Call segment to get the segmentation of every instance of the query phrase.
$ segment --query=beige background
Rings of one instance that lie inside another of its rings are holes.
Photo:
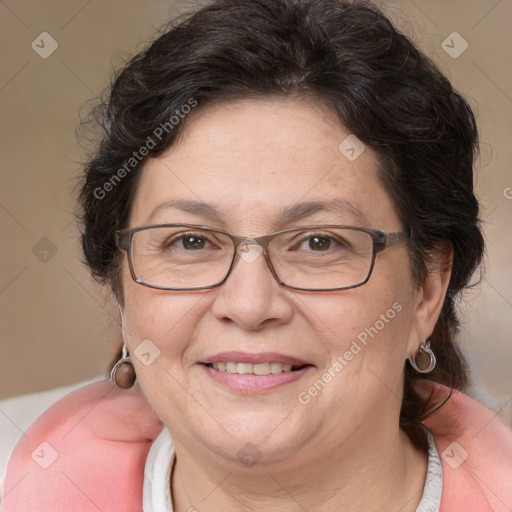
[[[77,178],[84,153],[73,134],[83,103],[97,96],[108,83],[111,70],[136,50],[180,5],[162,0],[59,1],[55,0],[0,0],[0,34],[3,58],[0,73],[1,148],[0,223],[2,242],[0,277],[0,319],[1,323],[0,398],[70,383],[104,373],[119,335],[116,311],[82,266],[77,229],[74,220]],[[393,18],[418,42],[470,101],[475,110],[481,131],[482,151],[476,178],[478,195],[482,203],[488,249],[487,272],[481,285],[470,294],[462,306],[463,322],[462,342],[470,358],[479,397],[491,396],[495,408],[512,418],[512,352],[510,343],[512,326],[511,252],[512,199],[511,146],[512,120],[512,69],[510,65],[512,2],[501,0],[396,0],[383,2]],[[47,60],[40,57],[30,45],[43,32],[47,32],[58,42],[58,48]],[[470,46],[457,60],[449,56],[440,45],[455,30]]]

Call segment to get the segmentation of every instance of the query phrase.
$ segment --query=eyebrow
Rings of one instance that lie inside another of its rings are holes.
[[[334,199],[329,201],[311,201],[297,204],[286,208],[281,211],[277,219],[277,224],[286,224],[292,221],[307,217],[318,212],[337,213],[345,216],[348,215],[364,225],[368,225],[368,219],[358,207],[353,203],[349,201],[340,199]]]
[[[178,199],[170,200],[159,204],[153,209],[148,218],[147,222],[150,222],[156,215],[165,210],[172,209],[177,209],[187,213],[189,213],[204,217],[221,222],[222,221],[222,217],[219,212],[214,206],[201,201]]]
[[[274,226],[282,226],[315,214],[324,212],[341,214],[345,216],[348,215],[358,222],[363,226],[369,226],[368,219],[358,207],[353,203],[349,201],[341,199],[335,199],[327,201],[310,201],[296,204],[283,209],[278,213]],[[220,222],[224,220],[218,208],[213,205],[200,201],[184,199],[174,199],[159,204],[153,209],[148,218],[147,223],[150,223],[153,218],[163,211],[170,209],[176,209],[188,213],[203,217]]]

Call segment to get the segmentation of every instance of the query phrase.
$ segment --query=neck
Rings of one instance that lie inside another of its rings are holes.
[[[193,511],[210,512],[221,510],[227,512],[243,510],[252,511],[263,510],[288,512],[300,510],[314,510],[320,512],[360,511],[359,510],[384,512],[389,511],[414,512],[421,498],[425,480],[427,465],[426,454],[415,448],[405,433],[397,428],[392,435],[372,435],[371,439],[352,439],[337,450],[328,449],[319,457],[297,456],[298,464],[256,464],[250,468],[188,451],[184,445],[176,442],[176,460],[171,477],[174,512],[189,512]]]

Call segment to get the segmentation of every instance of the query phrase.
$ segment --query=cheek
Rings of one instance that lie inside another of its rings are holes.
[[[205,313],[200,311],[204,295],[188,293],[184,294],[163,292],[145,287],[133,282],[125,281],[124,292],[124,306],[122,316],[123,338],[131,354],[135,356],[134,364],[138,375],[142,373],[158,374],[158,367],[161,362],[160,358],[155,358],[155,364],[146,365],[144,358],[140,358],[141,352],[159,352],[165,356],[165,364],[170,367],[181,364],[186,355],[188,345],[193,336],[193,332],[199,316]]]
[[[194,336],[195,328],[204,312],[199,310],[203,303],[201,295],[173,295],[168,292],[161,292],[135,284],[125,283],[125,303],[123,313],[123,338],[131,356],[139,384],[146,398],[159,417],[164,421],[169,410],[173,411],[180,417],[185,418],[189,413],[188,395],[183,391],[190,388],[189,371],[194,362],[189,349]]]
[[[324,297],[320,300],[315,297],[304,297],[305,309],[311,312],[307,320],[313,324],[318,335],[318,351],[322,350],[326,356],[326,364],[301,391],[299,402],[309,408],[310,418],[323,416],[329,410],[325,428],[332,429],[332,435],[336,436],[337,429],[351,428],[347,421],[357,424],[369,417],[380,418],[390,407],[396,407],[396,397],[401,396],[404,366],[407,352],[407,343],[413,314],[412,301],[406,287],[396,286],[392,289],[379,287],[380,293],[367,293],[371,288],[362,287],[336,296]]]
[[[383,286],[375,279],[372,286],[368,283],[362,287],[342,292],[338,295],[324,296],[311,296],[302,298],[307,310],[311,312],[309,316],[309,322],[314,324],[323,349],[330,356],[329,368],[338,361],[343,367],[343,372],[352,375],[361,372],[365,367],[379,372],[387,368],[400,376],[406,356],[411,323],[413,318],[414,293],[406,282],[395,282],[393,287]]]

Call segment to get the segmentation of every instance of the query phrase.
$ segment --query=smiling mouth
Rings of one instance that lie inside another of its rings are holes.
[[[300,365],[283,364],[276,362],[251,363],[226,361],[228,362],[209,363],[204,365],[220,372],[232,374],[241,374],[239,375],[250,374],[260,376],[280,374],[286,372],[294,372],[311,365],[306,364]]]

